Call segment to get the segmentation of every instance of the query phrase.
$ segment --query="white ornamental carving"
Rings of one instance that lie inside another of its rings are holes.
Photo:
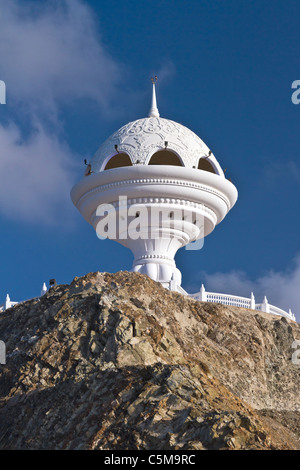
[[[128,154],[133,164],[148,164],[151,157],[157,151],[165,149],[165,142],[169,142],[167,148],[175,152],[182,160],[185,167],[197,167],[199,158],[204,157],[209,158],[217,170],[219,174],[223,174],[222,170],[216,159],[205,143],[193,132],[183,125],[167,119],[154,117],[149,117],[131,122],[122,127],[107,139],[98,149],[91,162],[93,172],[98,172],[102,170],[107,160],[112,156],[116,154],[116,145],[119,152],[123,152]]]

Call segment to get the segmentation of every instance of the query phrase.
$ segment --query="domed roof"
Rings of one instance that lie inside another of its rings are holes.
[[[220,166],[213,154],[204,142],[193,132],[183,125],[168,119],[160,118],[156,104],[155,88],[153,84],[153,89],[152,106],[148,117],[131,122],[123,126],[107,139],[99,148],[90,162],[92,171],[97,172],[104,170],[109,159],[118,153],[129,155],[132,165],[138,164],[147,165],[154,154],[159,151],[167,150],[175,153],[180,159],[183,166],[191,168],[198,168],[198,163],[200,158],[206,158],[213,166],[217,174],[224,175]]]

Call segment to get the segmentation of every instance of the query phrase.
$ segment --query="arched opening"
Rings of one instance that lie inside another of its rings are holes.
[[[107,163],[104,169],[105,170],[113,169],[115,168],[132,166],[132,163],[129,156],[127,154],[123,153],[119,153],[110,158],[110,159]]]
[[[198,166],[198,169],[205,171],[206,171],[217,174],[216,173],[216,171],[210,161],[206,158],[200,158]]]
[[[183,166],[183,165],[179,157],[174,153],[170,151],[166,150],[162,150],[157,152],[150,158],[149,165],[166,165],[179,166]]]

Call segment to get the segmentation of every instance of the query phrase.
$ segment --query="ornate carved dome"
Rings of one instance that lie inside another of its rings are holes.
[[[114,166],[129,166],[126,162],[126,157],[130,165],[143,164],[141,165],[156,164],[164,164],[165,157],[165,164],[175,164],[190,168],[198,168],[199,160],[202,159],[207,161],[207,165],[211,165],[212,171],[224,177],[222,169],[213,154],[202,140],[193,132],[186,127],[173,121],[159,117],[150,117],[134,121],[125,125],[108,138],[100,147],[92,159],[91,162],[92,171],[96,173],[104,170],[112,157],[119,155],[119,164]],[[151,159],[157,152],[161,152],[157,159],[160,163],[151,163]],[[170,163],[170,154],[173,154],[178,163]]]

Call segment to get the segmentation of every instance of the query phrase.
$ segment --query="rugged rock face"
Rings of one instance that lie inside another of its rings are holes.
[[[300,325],[282,318],[245,309],[200,302],[165,289],[145,276],[135,273],[121,272],[116,274],[94,273],[76,279],[69,285],[56,285],[42,298],[17,305],[0,315],[0,339],[6,342],[7,364],[0,366],[0,449],[154,449],[300,449],[300,400],[299,396],[300,368],[292,362],[293,341],[300,338]]]

